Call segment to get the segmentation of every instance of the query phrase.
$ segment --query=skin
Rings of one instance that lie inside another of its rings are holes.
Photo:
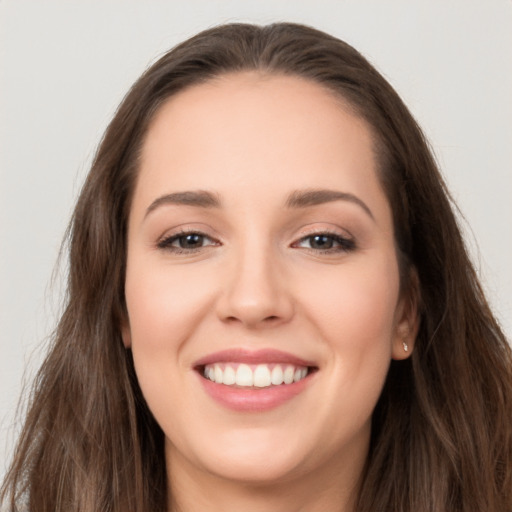
[[[155,117],[145,140],[129,221],[126,290],[128,318],[122,329],[124,344],[132,350],[138,379],[146,400],[166,436],[166,456],[171,494],[169,510],[198,511],[352,511],[369,445],[371,415],[380,394],[391,359],[410,357],[416,328],[415,311],[401,295],[390,205],[378,181],[370,128],[338,98],[315,83],[298,78],[246,72],[230,75],[187,89],[167,101]],[[276,408],[261,412],[243,412],[226,409],[205,393],[193,362],[210,353],[231,348],[278,349],[315,363],[318,369],[300,394]],[[316,189],[341,191],[358,199],[339,199],[301,207],[285,207],[291,193]],[[184,205],[157,200],[166,194],[200,190],[212,193],[221,206]],[[180,248],[184,239],[171,238],[187,230],[206,234],[194,250]],[[325,232],[332,247],[324,252],[314,245],[313,235]],[[352,245],[333,241],[332,235],[352,241]]]

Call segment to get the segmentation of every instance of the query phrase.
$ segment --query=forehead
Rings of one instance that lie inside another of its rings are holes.
[[[176,144],[203,136],[203,142],[220,142],[215,136],[232,135],[231,139],[240,143],[242,138],[249,144],[267,144],[267,149],[271,147],[276,131],[287,136],[290,144],[282,148],[299,153],[301,146],[292,143],[298,141],[301,135],[308,137],[311,144],[316,143],[330,131],[333,137],[338,137],[338,142],[349,144],[354,135],[363,139],[369,148],[373,146],[370,128],[364,120],[355,114],[355,109],[341,97],[320,84],[297,76],[269,74],[255,71],[226,74],[206,82],[191,86],[168,99],[158,111],[150,125],[144,146],[143,157],[147,157],[151,150],[165,138],[168,144],[172,137]],[[350,135],[345,128],[350,124]]]
[[[188,88],[167,100],[157,113],[150,126],[143,147],[138,188],[141,193],[149,192],[148,188],[168,193],[177,190],[213,189],[222,193],[222,188],[227,184],[232,190],[237,184],[249,191],[264,190],[267,197],[281,188],[348,188],[349,192],[363,194],[363,189],[376,193],[382,193],[376,176],[376,165],[371,130],[365,121],[354,113],[352,108],[341,98],[317,83],[296,76],[272,75],[255,72],[244,72],[228,75]]]

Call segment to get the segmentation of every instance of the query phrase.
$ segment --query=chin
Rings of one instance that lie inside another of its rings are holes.
[[[215,477],[225,480],[263,486],[292,479],[305,471],[304,461],[307,460],[307,449],[303,443],[296,442],[284,433],[269,432],[264,429],[243,429],[236,431],[226,432],[222,435],[210,437],[204,440],[202,448],[194,453],[190,453],[187,457],[194,467],[199,468]],[[177,449],[187,456],[187,450]],[[212,438],[217,441],[212,444]]]
[[[243,483],[258,486],[267,486],[295,479],[305,471],[300,461],[282,457],[278,459],[269,456],[265,458],[261,457],[257,460],[243,459],[239,457],[235,458],[219,458],[214,462],[213,467],[209,468],[210,472],[219,478],[233,482]]]

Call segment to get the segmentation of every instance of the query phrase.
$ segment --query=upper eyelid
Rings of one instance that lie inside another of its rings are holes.
[[[355,241],[353,237],[339,234],[332,232],[328,232],[322,231],[324,232],[317,232],[306,235],[301,237],[291,244],[293,245],[298,244],[310,238],[317,236],[324,236],[332,238],[338,241],[343,241],[351,244],[355,244]]]
[[[347,240],[351,240],[354,238],[346,234],[336,232],[328,231],[316,231],[318,232],[313,232],[299,237],[296,241],[300,241],[311,237],[317,236],[321,236],[321,235],[329,237],[342,239]]]
[[[196,234],[204,236],[209,238],[213,240],[218,240],[219,236],[212,230],[201,227],[196,227],[192,224],[190,225],[180,226],[168,229],[164,231],[162,235],[158,237],[158,241],[165,240],[172,238],[176,238],[190,234]]]
[[[319,235],[323,235],[334,236],[346,239],[355,239],[351,233],[344,229],[332,227],[327,228],[323,227],[318,228],[312,228],[303,230],[299,234],[299,240],[311,236]]]
[[[297,243],[309,237],[319,235],[323,235],[335,237],[354,242],[355,241],[354,237],[348,230],[333,226],[331,227],[321,227],[301,228],[295,235],[289,244],[292,245]],[[201,228],[196,228],[193,226],[178,227],[177,230],[171,230],[159,237],[156,242],[157,245],[167,241],[191,234],[195,234],[200,235],[214,242],[218,245],[223,245],[223,243],[220,236],[211,232],[212,230]]]
[[[215,243],[219,243],[219,241],[214,237],[208,234],[198,230],[184,230],[186,231],[181,231],[163,236],[158,239],[157,244],[162,244],[167,242],[176,240],[182,237],[189,235],[198,235],[203,237]]]

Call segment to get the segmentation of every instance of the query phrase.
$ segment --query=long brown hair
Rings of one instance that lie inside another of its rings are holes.
[[[140,150],[149,124],[163,102],[178,91],[226,73],[249,70],[298,76],[314,81],[343,97],[368,124],[373,132],[381,182],[392,207],[404,293],[416,294],[420,301],[421,323],[411,359],[393,362],[373,418],[371,446],[357,504],[357,512],[510,512],[512,508],[512,358],[509,346],[489,308],[465,248],[448,193],[423,134],[404,104],[383,77],[350,45],[309,27],[283,23],[263,27],[241,24],[226,25],[202,32],[164,55],[131,88],[108,127],[84,185],[68,231],[70,262],[67,304],[55,334],[51,350],[36,378],[29,413],[1,495],[13,512],[24,503],[31,512],[164,512],[168,498],[162,433],[148,409],[137,383],[130,351],[123,347],[119,326],[125,314],[124,287],[127,219],[136,179]]]

